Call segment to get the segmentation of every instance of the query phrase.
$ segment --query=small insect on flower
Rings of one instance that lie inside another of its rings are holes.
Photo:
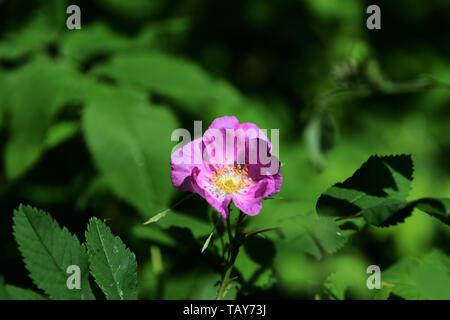
[[[229,215],[229,205],[231,201],[243,212],[249,215],[255,215],[259,213],[262,207],[262,200],[276,194],[280,191],[282,180],[280,172],[281,166],[279,161],[272,153],[272,145],[266,135],[257,125],[250,123],[240,123],[235,116],[226,116],[214,120],[202,137],[194,140],[174,152],[171,157],[171,176],[172,184],[178,189],[199,194],[216,210],[220,213],[223,219],[227,219]]]

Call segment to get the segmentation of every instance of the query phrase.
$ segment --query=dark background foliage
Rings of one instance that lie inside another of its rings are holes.
[[[367,6],[373,1],[297,0],[275,1],[264,0],[228,1],[97,0],[85,1],[1,1],[0,6],[0,148],[2,156],[0,163],[0,273],[8,283],[33,288],[12,235],[12,214],[21,202],[47,210],[59,222],[81,238],[89,218],[95,216],[106,220],[108,224],[136,254],[139,266],[139,298],[213,298],[216,290],[215,286],[223,267],[215,250],[201,255],[200,250],[216,216],[202,198],[194,197],[185,201],[156,226],[144,227],[142,222],[185,197],[170,186],[169,173],[170,150],[176,143],[169,140],[171,131],[178,127],[193,131],[193,120],[203,120],[203,130],[217,116],[234,115],[242,122],[254,122],[264,129],[280,128],[280,156],[284,180],[280,200],[267,200],[254,225],[263,224],[265,217],[291,212],[313,214],[317,198],[330,186],[347,178],[372,154],[412,154],[414,162],[414,180],[409,197],[450,197],[450,44],[448,40],[450,4],[447,0],[422,1],[416,0],[378,1],[382,15],[382,30],[369,30],[365,27]],[[434,219],[415,212],[404,223],[388,228],[365,226],[348,240],[344,249],[338,246],[318,258],[281,244],[271,238],[255,238],[245,246],[236,269],[240,291],[237,297],[290,298],[328,297],[320,286],[327,281],[347,287],[366,277],[364,268],[373,263],[385,269],[406,256],[423,258],[435,247],[449,254],[449,228]],[[71,3],[81,7],[81,30],[67,30],[65,9]],[[346,291],[346,298],[368,298],[368,291],[356,287]],[[137,148],[146,169],[141,171],[139,162],[134,163],[133,148]],[[150,187],[160,193],[155,198],[147,195]]]

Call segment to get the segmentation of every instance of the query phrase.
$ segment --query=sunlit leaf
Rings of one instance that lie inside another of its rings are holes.
[[[392,292],[397,295],[405,299],[424,300],[446,300],[450,299],[450,258],[439,250],[435,250],[430,253],[422,260],[414,258],[406,257],[401,260],[386,270],[382,272],[382,281],[393,285]]]
[[[71,102],[75,103],[80,101],[80,97],[83,84],[76,71],[67,65],[44,60],[36,60],[18,70],[8,79],[6,103],[10,116],[10,126],[11,136],[7,144],[4,156],[8,179],[16,179],[26,172],[40,157],[45,149],[54,144],[55,132],[50,130],[57,114],[66,104]],[[71,136],[69,135],[59,135],[58,143]],[[47,137],[48,133],[52,136]]]
[[[162,106],[148,105],[145,95],[126,89],[103,87],[97,87],[95,91],[89,94],[89,102],[83,116],[83,129],[89,149],[97,166],[114,193],[138,209],[145,218],[149,218],[161,209],[168,207],[168,202],[175,189],[171,184],[170,177],[170,165],[169,161],[172,147],[170,139],[172,132],[177,126],[174,116]]]
[[[36,285],[43,290],[53,299],[94,299],[88,279],[88,257],[84,247],[78,240],[76,236],[72,235],[66,228],[61,229],[56,221],[54,220],[46,213],[28,206],[21,205],[14,213],[14,235],[24,259],[25,265],[29,272],[31,277]],[[80,267],[81,284],[81,289],[69,289],[67,285],[67,281],[70,275],[67,272],[68,267],[74,265]]]
[[[67,32],[62,44],[61,50],[63,55],[77,62],[82,63],[86,62],[89,59],[116,52],[127,48],[129,44],[129,40],[113,31],[103,24],[98,23],[87,27],[83,27],[82,32]]]
[[[90,269],[97,283],[109,300],[132,300],[137,298],[137,264],[135,255],[127,248],[120,238],[113,235],[108,227],[97,218],[91,218],[86,233],[86,242],[90,263]]]

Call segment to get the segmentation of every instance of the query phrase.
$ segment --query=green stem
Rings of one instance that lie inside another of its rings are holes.
[[[225,246],[223,238],[223,228],[219,233],[221,245],[222,251],[222,258],[225,258]],[[219,216],[218,220],[219,219],[222,229],[223,227],[222,220]]]
[[[228,267],[222,279],[217,298],[217,300],[223,300],[229,281],[232,269],[233,269],[234,263],[238,255],[240,246],[242,244],[240,230],[240,226],[242,221],[244,217],[244,213],[240,212],[236,226],[235,235],[233,238],[232,233],[230,219],[228,216],[227,223],[227,230],[229,238],[228,254],[227,259],[227,265]]]
[[[231,258],[231,254],[232,250],[231,248],[233,244],[233,238],[231,230],[230,218],[228,216],[227,223],[227,231],[229,240],[228,247],[227,255],[227,259],[226,259],[228,263],[230,262]]]
[[[336,222],[339,221],[352,218],[358,217],[362,215],[362,212],[360,211],[352,215],[338,218],[335,219]]]
[[[248,233],[244,235],[244,239],[247,239],[257,234],[265,232],[280,229],[277,227],[270,227],[262,229],[261,229]]]
[[[235,235],[235,239],[239,238],[238,237],[240,226],[245,215],[240,211],[236,225]]]
[[[233,266],[232,264],[227,270],[225,274],[221,283],[221,286],[218,293],[217,300],[223,300],[229,280]]]
[[[230,244],[232,243],[233,239],[233,237],[231,231],[230,217],[228,217],[227,222],[227,230]]]

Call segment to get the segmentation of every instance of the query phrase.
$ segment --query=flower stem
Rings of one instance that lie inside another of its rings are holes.
[[[222,251],[222,258],[226,259],[225,258],[225,253],[226,255],[225,248],[225,244],[223,238],[223,230],[220,232],[219,233],[220,239]],[[218,220],[219,218],[218,222],[219,220],[222,228],[223,227],[222,220],[219,216]]]
[[[240,230],[240,226],[242,222],[242,221],[244,218],[244,214],[240,211],[236,225],[235,236],[236,240],[238,238],[238,234]]]
[[[227,229],[229,240],[228,253],[226,261],[227,261],[227,269],[223,277],[219,291],[217,296],[217,300],[223,300],[225,293],[230,281],[229,282],[230,277],[234,264],[239,252],[239,249],[242,243],[242,238],[240,232],[240,226],[245,215],[241,212],[240,212],[236,226],[235,235],[233,238],[231,227],[230,219],[228,216],[227,223]]]
[[[232,233],[231,230],[230,218],[228,216],[227,223],[227,230],[230,244],[232,243],[233,239]]]
[[[230,265],[225,274],[221,283],[221,286],[218,293],[217,300],[223,300],[229,280],[233,265]]]
[[[336,222],[339,221],[352,218],[358,217],[362,215],[362,212],[360,211],[352,215],[348,216],[342,217],[335,219]]]
[[[280,229],[277,227],[269,227],[267,228],[261,229],[248,233],[244,235],[244,239],[247,239],[257,234],[259,234],[265,232]]]
[[[228,216],[227,223],[227,230],[229,241],[228,245],[227,258],[228,263],[230,262],[231,258],[231,249],[233,241],[233,238],[231,230],[230,218]]]

